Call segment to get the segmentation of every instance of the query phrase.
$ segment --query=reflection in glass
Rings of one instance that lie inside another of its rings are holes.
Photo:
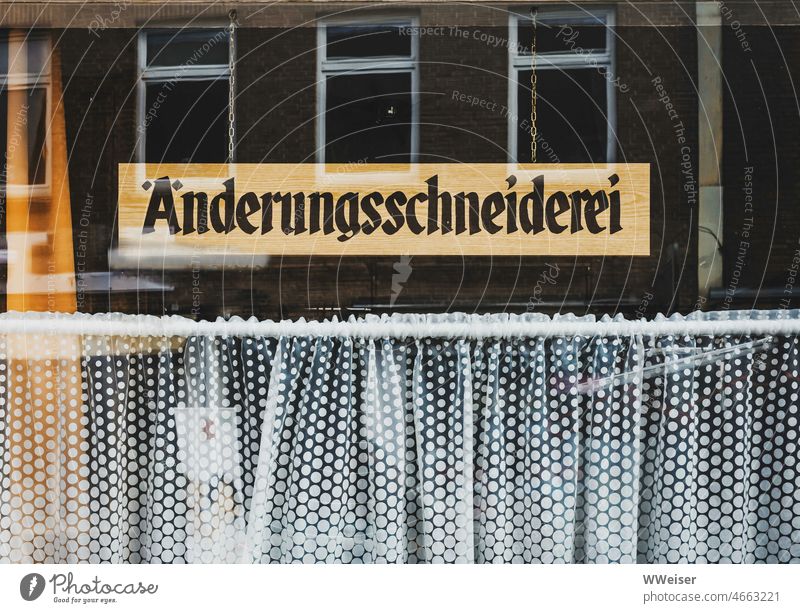
[[[146,61],[148,66],[215,65],[224,65],[228,63],[228,33],[224,30],[198,29],[183,29],[179,30],[148,32]]]
[[[387,74],[339,75],[328,77],[326,85],[326,143],[325,158],[328,163],[409,162],[411,147],[411,73],[388,73]]]
[[[146,111],[144,120],[147,131],[145,161],[171,163],[201,163],[224,162],[227,156],[228,136],[228,94],[229,84],[227,79],[217,79],[210,81],[195,81],[153,82],[146,85]]]
[[[326,27],[327,35],[327,59],[334,59],[377,57],[409,57],[411,53],[411,44],[410,27],[406,25],[330,25]]]
[[[608,119],[606,80],[602,74],[593,68],[553,69],[537,71],[537,122],[539,150],[538,163],[601,163],[607,161]],[[530,121],[531,106],[530,71],[518,71],[519,82],[517,88],[519,116],[518,126],[517,159],[523,163],[531,161],[531,144]]]

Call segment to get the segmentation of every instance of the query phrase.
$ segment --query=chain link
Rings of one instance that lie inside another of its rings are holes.
[[[235,109],[236,75],[236,67],[235,63],[236,57],[235,37],[236,31],[236,21],[237,15],[235,10],[229,11],[229,25],[228,29],[229,39],[229,94],[228,117],[228,135],[229,139],[228,148],[228,162],[232,164],[235,160]]]
[[[530,132],[531,136],[531,163],[537,163],[537,84],[536,61],[536,45],[537,23],[537,9],[531,9],[532,31],[530,60],[531,70],[531,114],[530,118],[531,122]]]

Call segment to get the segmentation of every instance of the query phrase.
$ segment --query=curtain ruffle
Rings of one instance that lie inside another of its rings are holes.
[[[306,320],[260,321],[254,317],[247,319],[235,317],[213,321],[197,321],[176,315],[159,317],[149,315],[17,312],[0,313],[0,333],[63,334],[126,336],[262,336],[275,337],[292,336],[380,338],[521,338],[535,336],[547,337],[568,335],[585,336],[641,335],[652,336],[683,334],[787,334],[800,332],[800,310],[742,310],[741,311],[695,312],[685,315],[657,316],[651,320],[630,320],[621,315],[597,319],[594,315],[577,316],[573,314],[549,316],[538,313],[514,314],[469,314],[465,313],[368,315],[341,320],[335,317],[324,321]]]

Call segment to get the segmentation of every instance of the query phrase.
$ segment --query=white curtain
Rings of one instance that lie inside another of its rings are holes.
[[[396,315],[341,322],[196,322],[174,317],[0,314],[0,562],[568,562],[800,562],[800,473],[798,467],[799,313],[791,310],[676,315],[650,322],[534,315]],[[20,358],[20,338],[25,340],[27,362]]]

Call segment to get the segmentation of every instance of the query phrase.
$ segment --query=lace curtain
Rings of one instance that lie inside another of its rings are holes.
[[[800,560],[800,485],[798,438],[798,311],[697,313],[648,322],[534,315],[407,315],[338,322],[196,322],[174,317],[0,314],[0,562],[589,562],[787,562]]]

